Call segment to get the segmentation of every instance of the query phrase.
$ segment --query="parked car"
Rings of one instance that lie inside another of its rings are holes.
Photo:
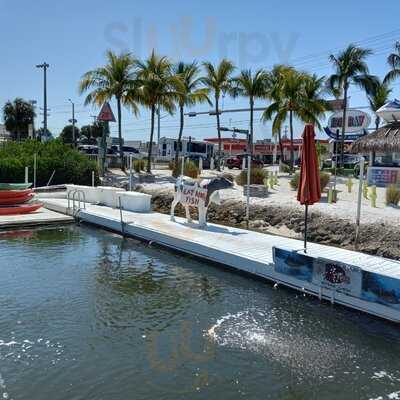
[[[122,148],[125,156],[126,155],[135,154],[139,154],[140,152],[136,148],[129,146],[122,146]],[[112,148],[115,153],[119,153],[119,146],[117,145],[113,145]]]
[[[78,146],[78,150],[83,153],[91,155],[97,155],[99,154],[99,150],[98,146],[90,145],[80,145],[82,146]],[[108,148],[107,151],[107,155],[114,155],[116,154],[114,150],[112,148]]]
[[[353,169],[360,161],[360,160],[359,156],[350,154],[344,154],[344,168],[349,169]],[[337,166],[339,166],[341,162],[341,156],[342,155],[339,154],[332,156],[332,158],[328,159],[323,162],[323,167],[326,168],[332,168],[335,161]]]
[[[247,168],[247,155],[241,154],[231,157],[226,160],[226,164],[229,169],[233,169],[236,168],[240,169],[242,168],[243,160],[244,156],[246,159],[246,165],[245,165]],[[264,164],[261,160],[258,159],[253,156],[252,158],[251,167],[256,168],[263,168]]]

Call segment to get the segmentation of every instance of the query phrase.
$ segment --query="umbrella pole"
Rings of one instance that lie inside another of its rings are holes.
[[[307,253],[307,241],[308,223],[308,206],[306,203],[305,208],[305,221],[304,238],[304,252]]]

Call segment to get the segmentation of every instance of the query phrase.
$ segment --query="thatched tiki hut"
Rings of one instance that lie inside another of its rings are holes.
[[[394,153],[400,153],[400,122],[396,122],[385,125],[372,133],[362,137],[355,141],[352,146],[350,150],[354,153],[363,154],[379,153],[383,154]]]
[[[360,138],[354,142],[351,148],[351,152],[365,155],[369,154],[369,164],[367,176],[368,183],[383,186],[394,183],[398,183],[400,179],[400,121],[396,121],[388,124],[367,135]]]

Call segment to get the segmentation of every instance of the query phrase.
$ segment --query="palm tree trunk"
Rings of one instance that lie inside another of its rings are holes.
[[[123,144],[122,137],[122,130],[121,111],[121,101],[120,97],[117,97],[117,104],[118,124],[118,129],[119,145],[120,163],[122,172],[123,171],[125,171],[124,158]]]
[[[347,80],[344,84],[344,98],[343,117],[342,126],[341,145],[341,167],[344,168],[344,155],[345,135],[346,126],[347,114],[347,101],[348,85]]]
[[[155,111],[155,107],[156,106],[152,105],[151,110],[151,127],[150,140],[148,154],[147,163],[147,167],[146,169],[148,173],[151,173],[151,167],[152,147],[153,143],[154,127]]]
[[[252,97],[250,97],[250,131],[249,142],[248,144],[250,148],[250,155],[253,156],[253,126],[254,108],[254,101]]]
[[[219,100],[218,96],[215,96],[215,109],[217,121],[218,144],[218,149],[217,166],[217,170],[220,171],[220,159],[222,155],[222,141],[220,127],[219,105]]]
[[[177,145],[175,153],[175,168],[178,168],[178,162],[180,149],[182,140],[182,136],[184,127],[184,110],[183,106],[180,106],[180,127],[178,139],[177,141]]]
[[[281,128],[279,128],[278,134],[278,138],[280,150],[280,160],[282,164],[284,161],[283,148],[282,141]]]
[[[293,112],[291,109],[289,113],[290,123],[290,166],[292,171],[294,168],[294,149],[293,144],[294,140],[293,125]]]

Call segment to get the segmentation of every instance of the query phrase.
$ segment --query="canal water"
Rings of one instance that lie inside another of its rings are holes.
[[[0,398],[19,400],[51,399],[55,400],[70,399],[211,399],[400,399],[400,331],[397,326],[353,311],[323,303],[295,292],[225,270],[214,265],[154,247],[101,230],[86,226],[71,226],[48,229],[0,233]]]

